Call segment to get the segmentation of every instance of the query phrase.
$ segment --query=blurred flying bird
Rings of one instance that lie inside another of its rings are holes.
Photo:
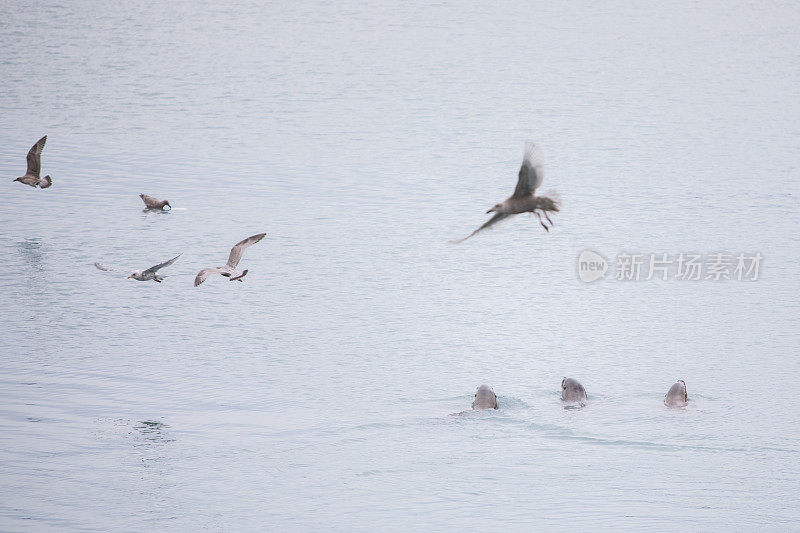
[[[549,228],[542,219],[542,213],[551,227],[553,223],[547,213],[548,211],[559,212],[559,201],[557,197],[552,198],[545,196],[535,196],[536,189],[541,185],[544,175],[544,160],[542,150],[531,141],[527,140],[522,164],[518,176],[518,182],[513,194],[503,202],[496,205],[486,212],[496,214],[464,239],[449,241],[453,243],[460,243],[484,229],[488,228],[498,222],[516,214],[527,212],[532,212],[538,217],[541,225],[549,232]]]

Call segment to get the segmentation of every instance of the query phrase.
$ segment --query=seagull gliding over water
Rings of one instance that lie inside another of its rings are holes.
[[[41,156],[47,138],[46,134],[32,146],[27,155],[27,167],[25,175],[19,177],[14,180],[33,187],[38,186],[43,189],[52,186],[52,181],[49,175],[40,178]]]
[[[229,278],[229,281],[242,281],[248,272],[247,268],[240,273],[236,268],[242,257],[245,250],[265,237],[266,233],[260,233],[247,238],[234,245],[231,251],[227,262],[225,266],[213,268],[207,268],[200,271],[195,278],[194,285],[198,286],[206,280],[210,276],[217,273]]]
[[[163,281],[164,277],[158,275],[157,271],[174,263],[182,254],[179,255],[169,260],[157,265],[151,267],[145,270],[136,270],[128,276],[128,279],[132,278],[138,281],[146,281],[153,280],[159,283]],[[121,270],[111,267],[106,266],[96,262],[95,265],[99,270],[108,271],[122,272]]]

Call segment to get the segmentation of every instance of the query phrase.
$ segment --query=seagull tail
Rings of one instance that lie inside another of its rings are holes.
[[[557,190],[553,189],[549,189],[544,195],[551,200],[555,207],[554,211],[559,211],[562,204],[562,198],[560,194]]]
[[[243,278],[247,275],[249,270],[247,269],[245,269],[239,276],[233,277],[230,278],[229,281],[242,281]]]

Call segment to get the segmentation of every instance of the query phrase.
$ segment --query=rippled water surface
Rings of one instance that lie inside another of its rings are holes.
[[[81,1],[0,3],[0,310],[0,530],[533,530],[795,530],[800,528],[798,293],[800,106],[800,12],[796,5],[711,2],[569,4],[517,2],[386,5],[380,2],[257,3],[136,2],[108,5]],[[758,281],[616,281],[613,263],[618,253],[721,252],[764,255]],[[512,192],[525,140],[534,138],[547,156],[545,189],[557,188],[564,203],[549,234],[525,214],[456,246],[446,241],[466,235],[485,220],[484,211]],[[251,270],[243,284],[217,276],[196,289],[191,281],[200,268],[221,265],[235,241],[262,231],[268,236],[246,252],[241,266]],[[39,191],[10,181],[24,172],[26,151],[46,133],[42,172],[53,176],[53,188]],[[95,260],[133,271],[184,252],[162,285],[94,269]],[[598,251],[612,263],[608,278],[588,285],[577,278],[576,258],[583,249]],[[558,397],[562,376],[579,378],[590,395],[585,409],[565,409]],[[498,412],[469,412],[474,389],[486,381],[501,399]],[[666,409],[662,396],[677,378],[686,380],[691,403],[684,409]],[[165,214],[143,212],[139,192],[170,200],[175,209]]]

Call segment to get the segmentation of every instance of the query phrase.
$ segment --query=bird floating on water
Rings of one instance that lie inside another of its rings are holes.
[[[559,201],[557,197],[553,198],[545,196],[536,196],[535,191],[541,185],[544,175],[544,158],[541,149],[531,141],[527,140],[522,164],[519,172],[517,184],[513,194],[503,202],[497,204],[486,212],[496,214],[465,238],[449,242],[453,243],[459,243],[502,220],[514,215],[526,212],[532,212],[538,217],[541,225],[549,232],[549,228],[542,219],[542,213],[552,228],[553,224],[547,213],[548,211],[559,212]]]
[[[143,201],[147,209],[159,209],[163,210],[166,205],[172,208],[168,200],[160,200],[154,197],[143,194],[138,195]]]
[[[157,271],[174,263],[182,254],[181,254],[169,260],[151,267],[145,270],[137,270],[131,273],[128,277],[128,279],[132,278],[138,281],[146,281],[153,280],[159,283],[163,281],[164,277],[158,275]],[[104,265],[96,262],[95,265],[98,269],[105,271],[123,272],[122,270]]]
[[[52,178],[48,174],[40,178],[41,157],[42,152],[48,136],[45,135],[32,146],[27,155],[27,167],[25,175],[19,177],[14,180],[33,187],[38,186],[43,189],[52,186]]]
[[[249,271],[246,269],[240,273],[237,268],[245,250],[265,237],[266,233],[260,233],[247,238],[234,245],[231,251],[226,265],[221,267],[203,269],[197,275],[194,282],[194,286],[198,286],[206,280],[210,276],[217,273],[229,278],[229,281],[242,281]]]

